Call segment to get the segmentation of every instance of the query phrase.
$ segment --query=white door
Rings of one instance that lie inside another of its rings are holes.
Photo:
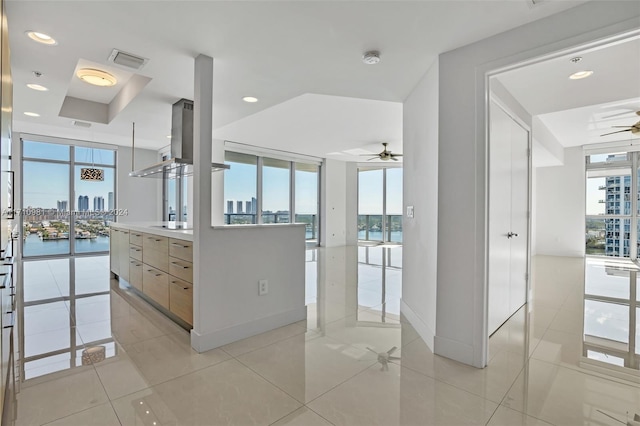
[[[528,247],[529,151],[528,132],[514,121],[504,110],[492,102],[490,111],[489,190],[489,295],[489,303],[488,320],[489,334],[493,334],[502,324],[526,302],[526,282]]]

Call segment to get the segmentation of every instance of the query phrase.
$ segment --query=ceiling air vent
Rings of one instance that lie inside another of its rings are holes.
[[[73,125],[78,127],[87,128],[91,127],[91,123],[82,121],[74,120],[72,122]]]
[[[148,61],[148,59],[127,52],[121,51],[117,49],[114,49],[108,59],[109,61],[121,66],[124,67],[137,70],[141,69]]]

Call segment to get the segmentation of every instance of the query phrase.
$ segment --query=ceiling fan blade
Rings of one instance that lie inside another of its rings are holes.
[[[388,355],[390,355],[395,352],[398,348],[395,346],[393,347],[389,350],[387,352]]]
[[[628,129],[612,132],[600,135],[600,136],[604,136],[613,134],[625,132],[633,130],[631,129],[633,128],[628,128]]]
[[[632,126],[611,126],[609,127],[616,128],[625,128],[634,127]]]
[[[391,157],[391,160],[395,161],[399,161],[397,158],[393,157]]]
[[[390,155],[395,156],[399,156],[397,157],[402,156],[404,155],[402,154],[396,154],[394,153]]]
[[[374,157],[369,159],[366,161],[371,161],[376,159],[379,157]]]

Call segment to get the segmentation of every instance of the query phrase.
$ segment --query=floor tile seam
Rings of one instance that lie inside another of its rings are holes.
[[[549,420],[546,420],[540,417],[513,408],[508,406],[503,403],[501,403],[496,410],[496,411],[501,407],[514,411],[521,414],[532,418],[538,421],[544,422],[544,423],[552,426],[556,426],[556,424]]]
[[[79,374],[84,373],[91,371],[91,369],[89,365],[85,366],[77,367],[70,369],[62,370],[29,379],[20,383],[21,390],[24,389],[29,389],[57,380],[59,380]],[[37,380],[38,383],[28,382],[32,380]],[[62,373],[58,376],[55,376],[59,373]]]
[[[435,377],[410,367],[404,366],[393,361],[389,361],[392,363],[400,367],[401,369],[404,368],[418,374],[431,379],[438,382],[455,388],[466,393],[482,399],[497,405],[500,405],[500,402],[490,399],[482,395],[479,395],[466,389],[462,388],[455,384],[450,383],[440,378]],[[516,376],[513,382],[505,393],[501,400],[502,401],[519,376],[522,370],[516,375]]]
[[[348,378],[342,381],[328,390],[319,395],[315,398],[311,400],[306,402],[298,400],[295,396],[291,395],[286,391],[276,384],[245,363],[239,359],[235,359],[239,362],[244,366],[283,392],[304,406],[309,403],[320,397],[326,393],[334,389],[349,380],[355,377],[368,369],[377,363],[377,361],[375,361],[365,367],[364,368]]]
[[[305,404],[304,407],[315,414],[323,419],[331,425],[336,426],[336,424],[331,421],[324,416],[319,413],[307,405],[309,404]]]
[[[228,362],[233,360],[233,358],[229,358],[198,368],[197,368],[170,378],[153,384],[146,382],[148,385],[146,388],[140,389],[129,393],[125,395],[118,396],[111,400],[107,392],[107,396],[110,401],[114,401],[128,395],[142,391],[147,389],[151,389],[167,383],[171,381],[179,379],[191,374],[196,373],[203,370],[211,367],[218,366],[223,363]],[[130,358],[132,363],[138,368],[138,366],[132,358]]]
[[[255,374],[268,384],[274,387],[283,393],[288,397],[292,399],[296,403],[300,405],[286,415],[290,414],[294,411],[304,406],[306,404],[300,401],[295,397],[290,394],[279,386],[252,368],[248,365],[244,363],[240,360],[236,358],[232,359],[239,363],[250,371]]]
[[[41,423],[40,426],[45,426],[50,424],[67,418],[81,413],[101,406],[104,405],[111,405],[109,401],[103,403],[86,408],[58,418],[49,421],[45,423]],[[114,412],[115,414],[115,409]]]
[[[258,350],[264,349],[273,345],[277,343],[281,343],[283,341],[300,335],[313,330],[307,330],[300,326],[298,327],[304,330],[300,333],[295,334],[290,336],[284,337],[265,345],[236,355],[233,355],[222,347],[216,348],[221,350],[230,356],[230,357],[235,358],[252,353]],[[252,336],[248,338],[255,337],[256,336]],[[262,332],[258,335],[263,334]],[[232,344],[236,342],[232,342]]]
[[[325,395],[341,386],[351,380],[356,378],[370,369],[378,363],[377,360],[372,363],[348,378],[345,379],[329,389],[323,392],[319,395],[312,399],[302,404],[306,406],[317,400]]]
[[[587,376],[596,378],[620,385],[625,386],[631,389],[640,390],[640,383],[636,383],[626,380],[622,378],[614,377],[595,371],[591,371],[587,369],[584,369],[578,366],[573,366],[573,367],[568,364],[557,364],[546,360],[542,360],[535,358],[535,361],[543,363],[552,366],[561,368],[567,370],[586,375]]]

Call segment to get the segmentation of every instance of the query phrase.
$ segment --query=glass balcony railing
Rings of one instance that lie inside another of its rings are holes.
[[[367,215],[358,215],[358,239],[365,241],[394,242],[401,243],[403,239],[402,235],[402,215],[387,215],[386,217],[384,230],[382,221],[383,215]]]
[[[317,214],[295,214],[295,222],[305,224],[306,228],[306,240],[317,240],[318,236],[318,225],[319,223]],[[257,219],[257,214],[241,213],[224,213],[225,224],[229,225],[246,224],[255,224]],[[290,213],[262,213],[262,223],[268,224],[271,223],[289,223]]]

